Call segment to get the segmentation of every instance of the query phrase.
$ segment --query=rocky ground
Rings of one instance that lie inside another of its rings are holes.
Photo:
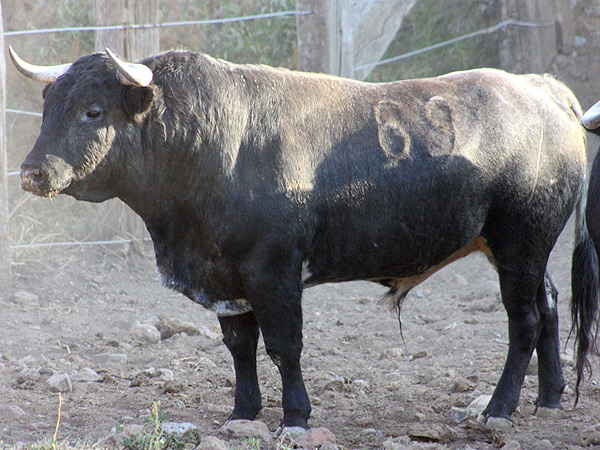
[[[0,355],[0,441],[5,448],[39,442],[54,436],[61,392],[62,401],[58,440],[117,447],[124,436],[141,434],[156,403],[175,428],[192,424],[207,449],[226,441],[235,443],[233,448],[250,448],[247,433],[263,439],[261,448],[276,448],[271,436],[282,417],[279,374],[261,346],[259,350],[259,369],[265,407],[257,423],[245,424],[239,429],[222,428],[232,407],[234,378],[231,358],[222,342],[216,318],[199,306],[160,286],[154,267],[149,244],[140,253],[124,248],[70,249],[49,253],[18,265],[14,291],[0,295],[3,316]],[[471,256],[444,269],[410,293],[402,313],[402,339],[397,318],[379,300],[385,290],[370,283],[347,283],[315,287],[304,292],[305,326],[304,375],[314,409],[310,423],[323,450],[346,449],[571,449],[600,448],[600,388],[593,377],[584,384],[580,403],[573,409],[573,364],[571,347],[566,347],[563,358],[568,386],[564,398],[564,411],[533,415],[537,384],[535,363],[526,378],[519,408],[510,427],[498,429],[480,424],[467,407],[482,395],[490,395],[502,369],[507,349],[506,321],[495,273],[483,256]],[[568,335],[569,274],[573,227],[567,226],[552,256],[549,269],[561,293],[562,343]],[[599,374],[598,359],[594,360],[595,375]]]

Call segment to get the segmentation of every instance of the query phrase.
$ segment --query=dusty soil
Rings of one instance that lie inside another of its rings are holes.
[[[0,434],[6,446],[52,437],[56,421],[59,395],[50,391],[45,381],[54,373],[73,374],[88,366],[104,377],[104,382],[73,382],[73,392],[64,394],[59,439],[99,441],[116,426],[142,422],[154,401],[160,400],[161,411],[168,414],[171,421],[195,423],[203,434],[217,434],[233,404],[233,363],[220,339],[217,318],[196,304],[160,286],[153,264],[151,245],[145,244],[140,253],[124,248],[69,249],[17,267],[16,288],[36,294],[37,298],[21,300],[5,293],[0,301],[3,317],[0,344],[0,403],[20,406],[26,415],[0,414]],[[308,289],[304,296],[305,328],[304,374],[313,404],[312,426],[328,427],[345,447],[355,449],[379,448],[387,438],[415,434],[415,429],[445,426],[438,438],[440,448],[499,448],[505,441],[518,440],[524,449],[532,449],[546,438],[554,448],[581,449],[586,429],[599,423],[600,393],[594,378],[583,386],[580,404],[572,410],[574,374],[568,348],[565,355],[565,373],[569,386],[564,397],[565,410],[550,419],[533,416],[538,377],[527,375],[513,426],[505,431],[492,431],[471,420],[457,426],[452,419],[451,406],[464,406],[479,395],[491,393],[501,371],[507,349],[506,319],[499,298],[496,274],[483,256],[471,256],[434,275],[410,294],[402,313],[403,343],[397,318],[378,302],[385,290],[368,283],[331,284]],[[569,324],[567,316],[572,225],[568,225],[551,256],[550,271],[561,293],[562,341],[566,340]],[[260,417],[274,431],[281,417],[279,375],[261,346],[259,364],[265,409]],[[177,319],[195,325],[201,333],[179,334],[155,344],[139,344],[132,338],[131,329],[136,323],[154,323],[159,319]],[[175,382],[131,383],[141,371],[152,367],[173,370]],[[20,380],[24,367],[37,369],[38,379]],[[113,362],[106,354],[128,355]],[[597,376],[600,372],[597,359],[593,360]]]
[[[155,401],[160,400],[161,411],[169,415],[169,420],[195,423],[203,434],[217,434],[233,405],[233,370],[231,357],[220,340],[217,317],[182,296],[161,287],[155,272],[151,244],[144,244],[137,250],[116,246],[57,249],[24,256],[15,266],[14,289],[0,294],[2,316],[0,346],[0,405],[18,405],[25,414],[0,408],[0,447],[39,441],[53,436],[58,408],[58,394],[50,391],[45,381],[54,373],[74,374],[87,366],[103,376],[104,382],[72,381],[72,392],[63,394],[62,419],[57,438],[97,442],[108,435],[113,427],[142,422]],[[441,448],[464,449],[491,449],[516,440],[523,449],[563,449],[600,448],[600,444],[583,445],[600,419],[599,357],[593,357],[594,377],[584,383],[579,404],[574,410],[572,351],[566,346],[564,358],[567,389],[562,401],[565,409],[554,417],[535,417],[533,403],[537,393],[537,376],[527,375],[512,428],[495,432],[471,420],[458,425],[452,420],[451,407],[463,407],[481,394],[491,394],[502,369],[507,350],[507,319],[500,302],[496,274],[482,256],[470,256],[433,276],[409,295],[402,312],[402,339],[397,318],[379,300],[385,290],[369,283],[347,283],[309,288],[304,295],[305,326],[304,375],[313,406],[311,425],[326,427],[335,433],[338,443],[349,449],[376,449],[388,438],[409,435],[418,443],[415,429],[443,430],[431,439]],[[597,54],[600,13],[592,6],[578,7],[591,17],[576,30],[588,43],[558,58],[552,69],[574,89],[585,109],[600,98],[600,61]],[[565,344],[569,330],[570,264],[573,230],[569,223],[552,254],[549,270],[560,292],[561,340]],[[281,417],[279,374],[261,346],[259,350],[259,370],[265,408],[259,417],[274,431]],[[137,323],[155,323],[160,319],[178,319],[195,325],[200,334],[180,333],[155,344],[138,344],[130,332]],[[173,382],[139,381],[138,373],[151,367],[171,369],[175,377]],[[38,298],[14,300],[15,291],[28,291]],[[36,374],[28,380],[22,369],[33,369]],[[590,140],[591,148],[597,147],[597,140]]]

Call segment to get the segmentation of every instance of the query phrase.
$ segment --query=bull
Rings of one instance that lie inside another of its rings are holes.
[[[197,53],[173,50],[131,64],[109,51],[84,56],[71,64],[55,67],[32,66],[19,58],[11,48],[11,58],[21,73],[46,83],[40,135],[20,168],[23,189],[48,198],[61,193],[94,203],[118,197],[143,219],[153,242],[158,270],[165,284],[216,313],[234,364],[236,379],[234,407],[229,419],[254,419],[262,406],[256,367],[257,342],[261,332],[267,352],[279,370],[282,382],[283,428],[307,427],[311,408],[301,372],[303,288],[323,283],[365,279],[389,287],[388,303],[398,311],[409,290],[446,265],[476,250],[485,253],[498,272],[502,301],[508,317],[509,348],[505,366],[484,415],[508,420],[517,406],[524,376],[533,351],[537,349],[539,370],[537,407],[560,408],[564,382],[559,353],[557,292],[546,269],[549,254],[573,210],[576,214],[575,245],[572,261],[572,315],[577,348],[577,397],[598,322],[598,261],[586,225],[587,157],[579,103],[569,89],[550,76],[514,75],[491,69],[464,71],[433,78],[376,84],[255,65],[238,65]]]

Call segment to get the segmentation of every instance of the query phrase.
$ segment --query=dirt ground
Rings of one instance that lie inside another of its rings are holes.
[[[114,427],[141,423],[156,400],[170,421],[194,423],[203,435],[217,435],[232,407],[234,377],[231,357],[221,342],[216,316],[180,295],[161,287],[155,271],[152,247],[147,242],[134,251],[127,246],[87,247],[49,250],[15,261],[13,290],[0,293],[1,322],[0,353],[0,448],[36,442],[54,435],[59,398],[45,382],[54,374],[70,374],[73,392],[63,394],[62,417],[57,439],[95,443],[106,437]],[[512,426],[504,430],[491,430],[471,420],[456,425],[452,417],[452,407],[463,407],[482,394],[491,394],[501,372],[507,351],[507,321],[500,301],[496,274],[483,256],[474,255],[453,264],[411,291],[402,312],[402,339],[397,318],[379,300],[385,290],[375,285],[363,282],[320,286],[306,290],[303,303],[305,312],[303,369],[313,409],[310,425],[329,428],[336,436],[338,443],[349,449],[380,449],[389,438],[430,448],[469,449],[513,448],[532,449],[561,449],[600,448],[600,442],[587,445],[600,431],[600,364],[597,356],[593,358],[594,376],[583,384],[580,402],[574,410],[572,351],[568,345],[563,358],[567,388],[562,402],[565,409],[552,417],[533,416],[537,387],[535,368],[526,378]],[[600,11],[576,32],[588,43],[557,59],[552,70],[576,91],[584,108],[600,98],[600,83],[593,78],[600,73],[600,59],[597,54]],[[564,345],[569,331],[570,265],[574,227],[569,222],[550,259],[549,271],[560,292],[561,340]],[[261,346],[259,350],[259,373],[265,409],[258,418],[274,431],[282,417],[279,374]],[[135,324],[154,324],[174,318],[194,325],[194,332],[180,332],[157,343],[138,343],[131,334]],[[171,370],[173,381],[139,375],[149,368]],[[76,381],[84,368],[92,368],[104,381]],[[33,293],[35,297],[13,296],[18,290]],[[596,149],[598,141],[590,138],[590,147]]]

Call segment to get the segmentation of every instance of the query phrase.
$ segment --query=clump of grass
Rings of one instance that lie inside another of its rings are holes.
[[[141,433],[132,438],[126,438],[122,443],[125,449],[130,450],[183,450],[189,447],[194,449],[200,442],[201,438],[199,432],[192,430],[186,433],[182,436],[168,433],[163,430],[162,424],[169,417],[159,411],[160,402],[157,401],[152,404],[151,412],[146,421],[148,430]]]

